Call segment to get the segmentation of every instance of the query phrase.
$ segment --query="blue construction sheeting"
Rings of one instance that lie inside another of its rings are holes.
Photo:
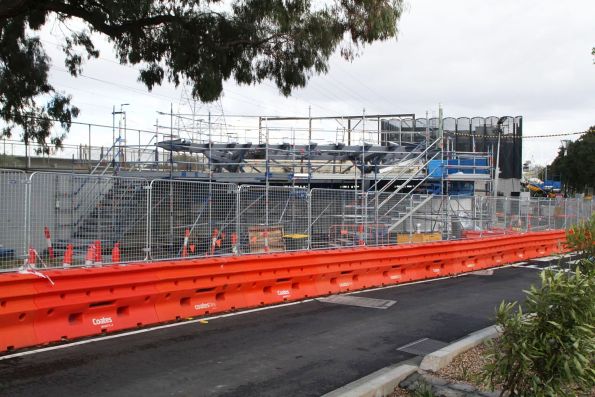
[[[489,169],[483,168],[488,166],[488,158],[463,158],[459,159],[439,160],[431,160],[428,165],[429,178],[439,179],[448,175],[455,174],[472,174],[476,175],[480,174],[485,175],[489,175],[490,173]],[[481,168],[473,168],[475,167],[483,167]]]
[[[561,181],[547,180],[545,180],[543,184],[537,185],[544,190],[561,190],[562,186]]]

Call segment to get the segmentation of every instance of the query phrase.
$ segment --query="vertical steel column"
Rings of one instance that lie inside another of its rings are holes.
[[[479,209],[479,224],[480,236],[482,236],[484,231],[486,227],[485,222],[483,215],[483,208],[482,204],[480,204]],[[486,199],[488,198],[486,197],[485,197]]]
[[[552,199],[549,199],[548,202],[548,230],[550,230],[552,229],[551,222],[552,208],[551,203],[552,205]]]
[[[213,144],[212,140],[211,113],[209,109],[208,116],[208,125],[209,147],[209,151],[208,168],[209,176],[208,199],[208,228],[210,234],[213,230],[212,219],[212,176],[213,172],[212,167],[212,148]]]
[[[473,199],[472,218],[473,216],[473,230],[477,230],[477,221],[478,213],[477,209],[478,209],[479,196],[474,196]],[[479,212],[481,213],[481,206]]]
[[[310,189],[307,193],[308,212],[307,216],[308,216],[307,244],[307,248],[308,250],[312,249],[312,232],[313,228],[312,221],[313,223],[312,216],[312,190]]]
[[[446,233],[446,240],[450,240],[451,237],[450,232],[450,228],[451,220],[450,215],[451,201],[451,197],[447,195],[442,195],[442,202],[444,202],[444,198],[446,198],[446,219],[445,223]]]
[[[517,211],[517,217],[519,225],[520,226],[522,226],[522,222],[521,203],[520,197],[519,199],[516,199],[517,203],[518,210]],[[522,228],[520,227],[518,228],[522,230]]]
[[[564,229],[568,228],[567,227],[567,198],[564,198]]]
[[[582,205],[582,200],[579,198],[575,198],[576,202],[577,221],[577,225],[580,221],[580,217]]]
[[[506,234],[506,213],[509,211],[506,209],[508,202],[508,197],[504,197],[504,203],[502,203],[502,212],[504,215],[504,234]],[[496,206],[498,202],[497,200],[499,200],[496,197]]]
[[[25,225],[24,229],[25,233],[24,240],[24,245],[23,255],[27,259],[28,249],[31,243],[30,239],[31,219],[31,191],[32,181],[35,174],[36,176],[36,172],[34,172],[23,182],[26,184],[25,189],[25,220],[24,218]]]
[[[412,212],[409,216],[409,243],[411,243],[413,238],[413,216]],[[412,211],[413,207],[413,195],[410,195],[409,198],[409,211]]]
[[[144,186],[147,191],[147,201],[146,212],[147,216],[146,225],[146,242],[144,252],[145,250],[145,262],[151,259],[152,252],[151,251],[152,246],[151,242],[152,234],[151,227],[152,229],[152,188],[154,180],[153,180],[147,185]]]
[[[91,143],[91,124],[88,124],[88,154],[89,166],[90,166],[92,158],[91,159],[92,154]]]
[[[368,196],[367,192],[362,192],[363,202],[362,210],[363,214],[364,238],[364,245],[368,246]]]
[[[525,207],[527,214],[527,215],[525,218],[525,232],[528,232],[529,230],[529,224],[531,217],[530,219],[529,214],[531,211],[531,198],[527,199],[527,204]]]
[[[237,248],[238,254],[242,252],[241,247],[242,246],[241,241],[241,206],[240,202],[241,196],[241,192],[242,186],[236,186],[236,224]]]
[[[268,226],[269,224],[269,133],[268,120],[265,119],[266,124],[265,129],[266,134],[265,155],[265,225]],[[308,169],[308,173],[310,174],[310,169]]]

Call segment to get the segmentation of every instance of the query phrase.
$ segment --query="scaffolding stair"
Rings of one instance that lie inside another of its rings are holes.
[[[391,224],[388,228],[388,232],[392,232],[394,230],[405,221],[411,217],[419,211],[423,207],[429,202],[433,199],[434,195],[430,195],[418,201],[412,201],[412,206],[408,207],[408,211],[397,218],[395,222]]]
[[[115,242],[120,242],[130,248],[143,248],[145,236],[143,231],[140,227],[144,226],[146,221],[146,206],[144,202],[146,191],[142,185],[132,185],[124,183],[112,183],[104,187],[102,193],[94,189],[85,193],[71,213],[71,217],[78,213],[77,219],[70,224],[70,237],[63,239],[57,239],[54,245],[54,251],[59,255],[63,254],[68,244],[72,244],[76,256],[84,256],[88,246],[96,241],[100,241],[103,249],[110,250]]]

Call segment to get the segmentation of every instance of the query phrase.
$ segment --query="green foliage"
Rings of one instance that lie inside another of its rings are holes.
[[[578,224],[573,226],[566,231],[566,237],[568,246],[574,251],[578,253],[585,258],[595,258],[595,241],[592,236],[595,236],[595,214],[593,214],[589,220],[581,222]]]
[[[534,397],[551,396],[575,396],[581,391],[587,391],[595,385],[595,370],[593,366],[595,355],[595,273],[591,265],[589,273],[583,273],[578,269],[574,272],[555,272],[548,270],[541,273],[541,288],[532,287],[527,293],[526,311],[531,314],[523,315],[523,310],[514,303],[502,303],[497,310],[497,323],[503,330],[502,336],[490,344],[490,363],[486,367],[486,376],[492,387],[500,385],[513,396]]]
[[[567,190],[579,192],[585,191],[587,187],[594,187],[595,179],[595,125],[574,142],[570,142],[567,150],[561,149],[555,159],[548,167],[548,177],[553,177],[560,178]]]
[[[63,24],[70,35],[64,37],[63,50],[66,56],[65,65],[73,76],[80,74],[83,60],[98,57],[91,34],[100,33],[113,44],[116,55],[122,64],[140,65],[139,80],[150,89],[166,80],[175,84],[189,84],[194,97],[203,101],[213,101],[221,96],[224,81],[232,79],[241,84],[255,84],[271,78],[284,95],[289,95],[294,88],[304,86],[314,73],[327,73],[329,58],[338,47],[345,59],[353,59],[361,46],[379,40],[385,40],[397,35],[397,24],[402,12],[402,0],[337,0],[319,3],[308,0],[237,0],[225,2],[214,0],[134,0],[79,0],[11,0],[0,3],[0,116],[8,123],[2,134],[8,137],[17,126],[22,130],[24,141],[32,139],[44,145],[51,132],[51,118],[57,118],[65,130],[69,129],[72,118],[77,116],[79,110],[70,104],[71,97],[57,92],[48,82],[49,60],[40,41],[34,34],[47,23]],[[52,143],[59,145],[62,137],[53,137]],[[71,24],[75,17],[83,24]],[[36,103],[48,98],[45,106]]]
[[[421,383],[415,390],[413,393],[413,397],[435,397],[435,395],[432,390],[432,387],[426,383]]]

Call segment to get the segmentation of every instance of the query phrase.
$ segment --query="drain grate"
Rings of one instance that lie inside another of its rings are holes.
[[[397,302],[393,300],[388,300],[369,298],[346,295],[334,295],[328,297],[318,298],[317,300],[324,303],[340,304],[345,305],[379,309],[387,309]]]
[[[416,341],[412,342],[397,349],[397,350],[416,355],[420,356],[429,354],[435,351],[439,350],[447,345],[447,343],[441,341],[428,338],[423,338]]]

